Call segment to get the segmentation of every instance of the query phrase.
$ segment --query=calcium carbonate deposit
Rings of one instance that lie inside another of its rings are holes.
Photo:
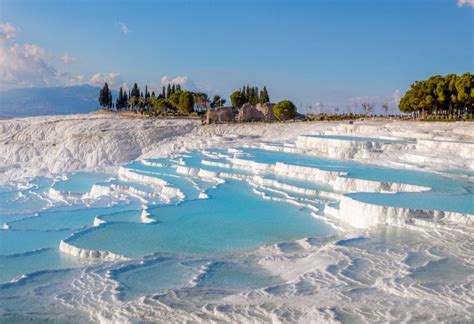
[[[320,123],[226,124],[203,126],[196,120],[123,118],[100,114],[0,120],[0,263],[0,322],[42,321],[157,322],[403,322],[469,322],[474,320],[474,200],[474,128],[472,123],[448,123],[388,122]]]

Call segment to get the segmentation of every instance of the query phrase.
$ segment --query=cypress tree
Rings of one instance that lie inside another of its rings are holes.
[[[131,97],[135,97],[136,98],[140,97],[140,91],[138,87],[137,83],[134,83],[133,89],[132,89],[131,93]]]
[[[162,98],[166,98],[166,93],[165,86],[162,86],[162,94],[161,92]]]
[[[262,92],[261,90],[260,95],[259,101],[262,105],[263,104],[271,101],[270,100],[266,87],[266,86],[264,86]]]
[[[166,98],[168,99],[171,95],[172,94],[171,90],[171,86],[169,83],[167,87]]]
[[[124,108],[128,107],[128,101],[127,92],[124,92],[123,100],[122,104],[122,108]]]
[[[109,109],[112,108],[113,104],[113,100],[112,93],[110,89],[108,89],[108,94],[107,94],[108,96],[107,105]]]
[[[103,87],[100,91],[99,98],[99,103],[101,107],[109,107],[112,105],[111,100],[112,102],[112,97],[111,92],[109,89],[107,82],[106,81]]]
[[[115,107],[118,109],[121,109],[123,104],[123,91],[122,87],[120,87],[119,94],[118,93],[118,98],[116,99],[116,103]]]

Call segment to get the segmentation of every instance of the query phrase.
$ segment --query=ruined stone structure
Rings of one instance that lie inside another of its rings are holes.
[[[273,111],[273,107],[276,105],[271,103],[266,103],[262,104],[258,103],[256,107],[257,110],[260,111],[263,116],[263,120],[266,121],[274,121],[275,119],[275,117]]]
[[[237,119],[240,123],[241,122],[262,121],[264,116],[263,115],[256,107],[248,103],[245,103],[240,109],[238,113]]]
[[[206,122],[207,124],[216,123],[223,123],[234,122],[237,111],[232,107],[219,107],[213,110],[209,109],[208,108],[206,115]]]

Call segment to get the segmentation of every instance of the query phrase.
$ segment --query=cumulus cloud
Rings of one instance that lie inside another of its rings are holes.
[[[121,22],[120,23],[119,21],[118,26],[121,32],[125,35],[129,33],[129,31],[128,27],[125,23]]]
[[[0,26],[0,40],[14,40],[16,37],[16,28],[11,24],[7,22],[8,23],[1,23]]]
[[[42,87],[79,85],[88,83],[94,85],[101,85],[106,81],[112,86],[121,83],[120,74],[116,72],[102,73],[96,73],[89,78],[83,75],[77,75],[66,72],[60,71],[51,63],[54,62],[53,57],[49,55],[45,49],[35,44],[20,44],[15,42],[17,29],[12,25],[8,23],[0,23],[0,88],[5,89],[24,87]],[[61,61],[66,64],[76,61],[75,58],[66,53],[61,57]]]
[[[457,5],[460,7],[462,7],[466,5],[466,6],[470,6],[470,7],[474,8],[474,0],[458,0]]]
[[[192,79],[191,79],[187,76],[177,76],[173,78],[168,77],[170,76],[164,75],[161,79],[161,84],[165,86],[169,84],[173,84],[178,85],[178,84],[184,89],[193,91],[197,89],[196,85]]]
[[[49,62],[49,58],[44,48],[34,44],[21,44],[15,43],[17,28],[9,23],[0,23],[0,87],[5,88],[40,86],[51,86],[59,84],[62,77],[55,68]]]
[[[90,78],[89,83],[93,85],[102,85],[106,82],[110,85],[108,86],[113,86],[121,83],[121,80],[120,73],[116,72],[111,72],[107,73],[96,73]]]
[[[72,63],[76,61],[76,58],[72,56],[71,56],[67,53],[66,53],[61,57],[61,61],[65,64],[67,64]]]
[[[48,62],[46,52],[43,48],[33,44],[7,44],[3,42],[0,45],[0,85],[4,87],[14,87],[21,86],[25,87],[32,86],[53,86],[59,83],[60,76],[55,68]]]

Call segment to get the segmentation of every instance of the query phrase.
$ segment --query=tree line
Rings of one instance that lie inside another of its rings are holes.
[[[427,114],[448,117],[451,119],[456,119],[462,116],[465,119],[471,118],[474,111],[474,75],[470,73],[465,73],[461,75],[449,74],[444,76],[436,75],[422,81],[415,81],[410,88],[401,99],[399,105],[400,112],[411,113],[415,116],[425,117]]]
[[[205,111],[208,107],[212,108],[222,106],[227,101],[216,94],[211,100],[207,94],[203,92],[195,92],[182,89],[181,85],[177,84],[170,84],[162,87],[162,92],[157,94],[153,91],[149,92],[147,84],[142,92],[137,83],[134,83],[133,88],[127,91],[120,87],[115,103],[113,102],[112,93],[107,83],[105,83],[99,94],[99,103],[101,107],[108,109],[114,108],[118,110],[123,110],[143,113],[147,113],[151,115],[170,114],[188,115],[194,112],[199,113]]]
[[[237,109],[241,108],[245,103],[249,103],[255,105],[259,103],[263,104],[271,101],[270,100],[269,95],[265,85],[261,91],[255,86],[245,85],[241,88],[233,92],[230,97],[232,106]]]

